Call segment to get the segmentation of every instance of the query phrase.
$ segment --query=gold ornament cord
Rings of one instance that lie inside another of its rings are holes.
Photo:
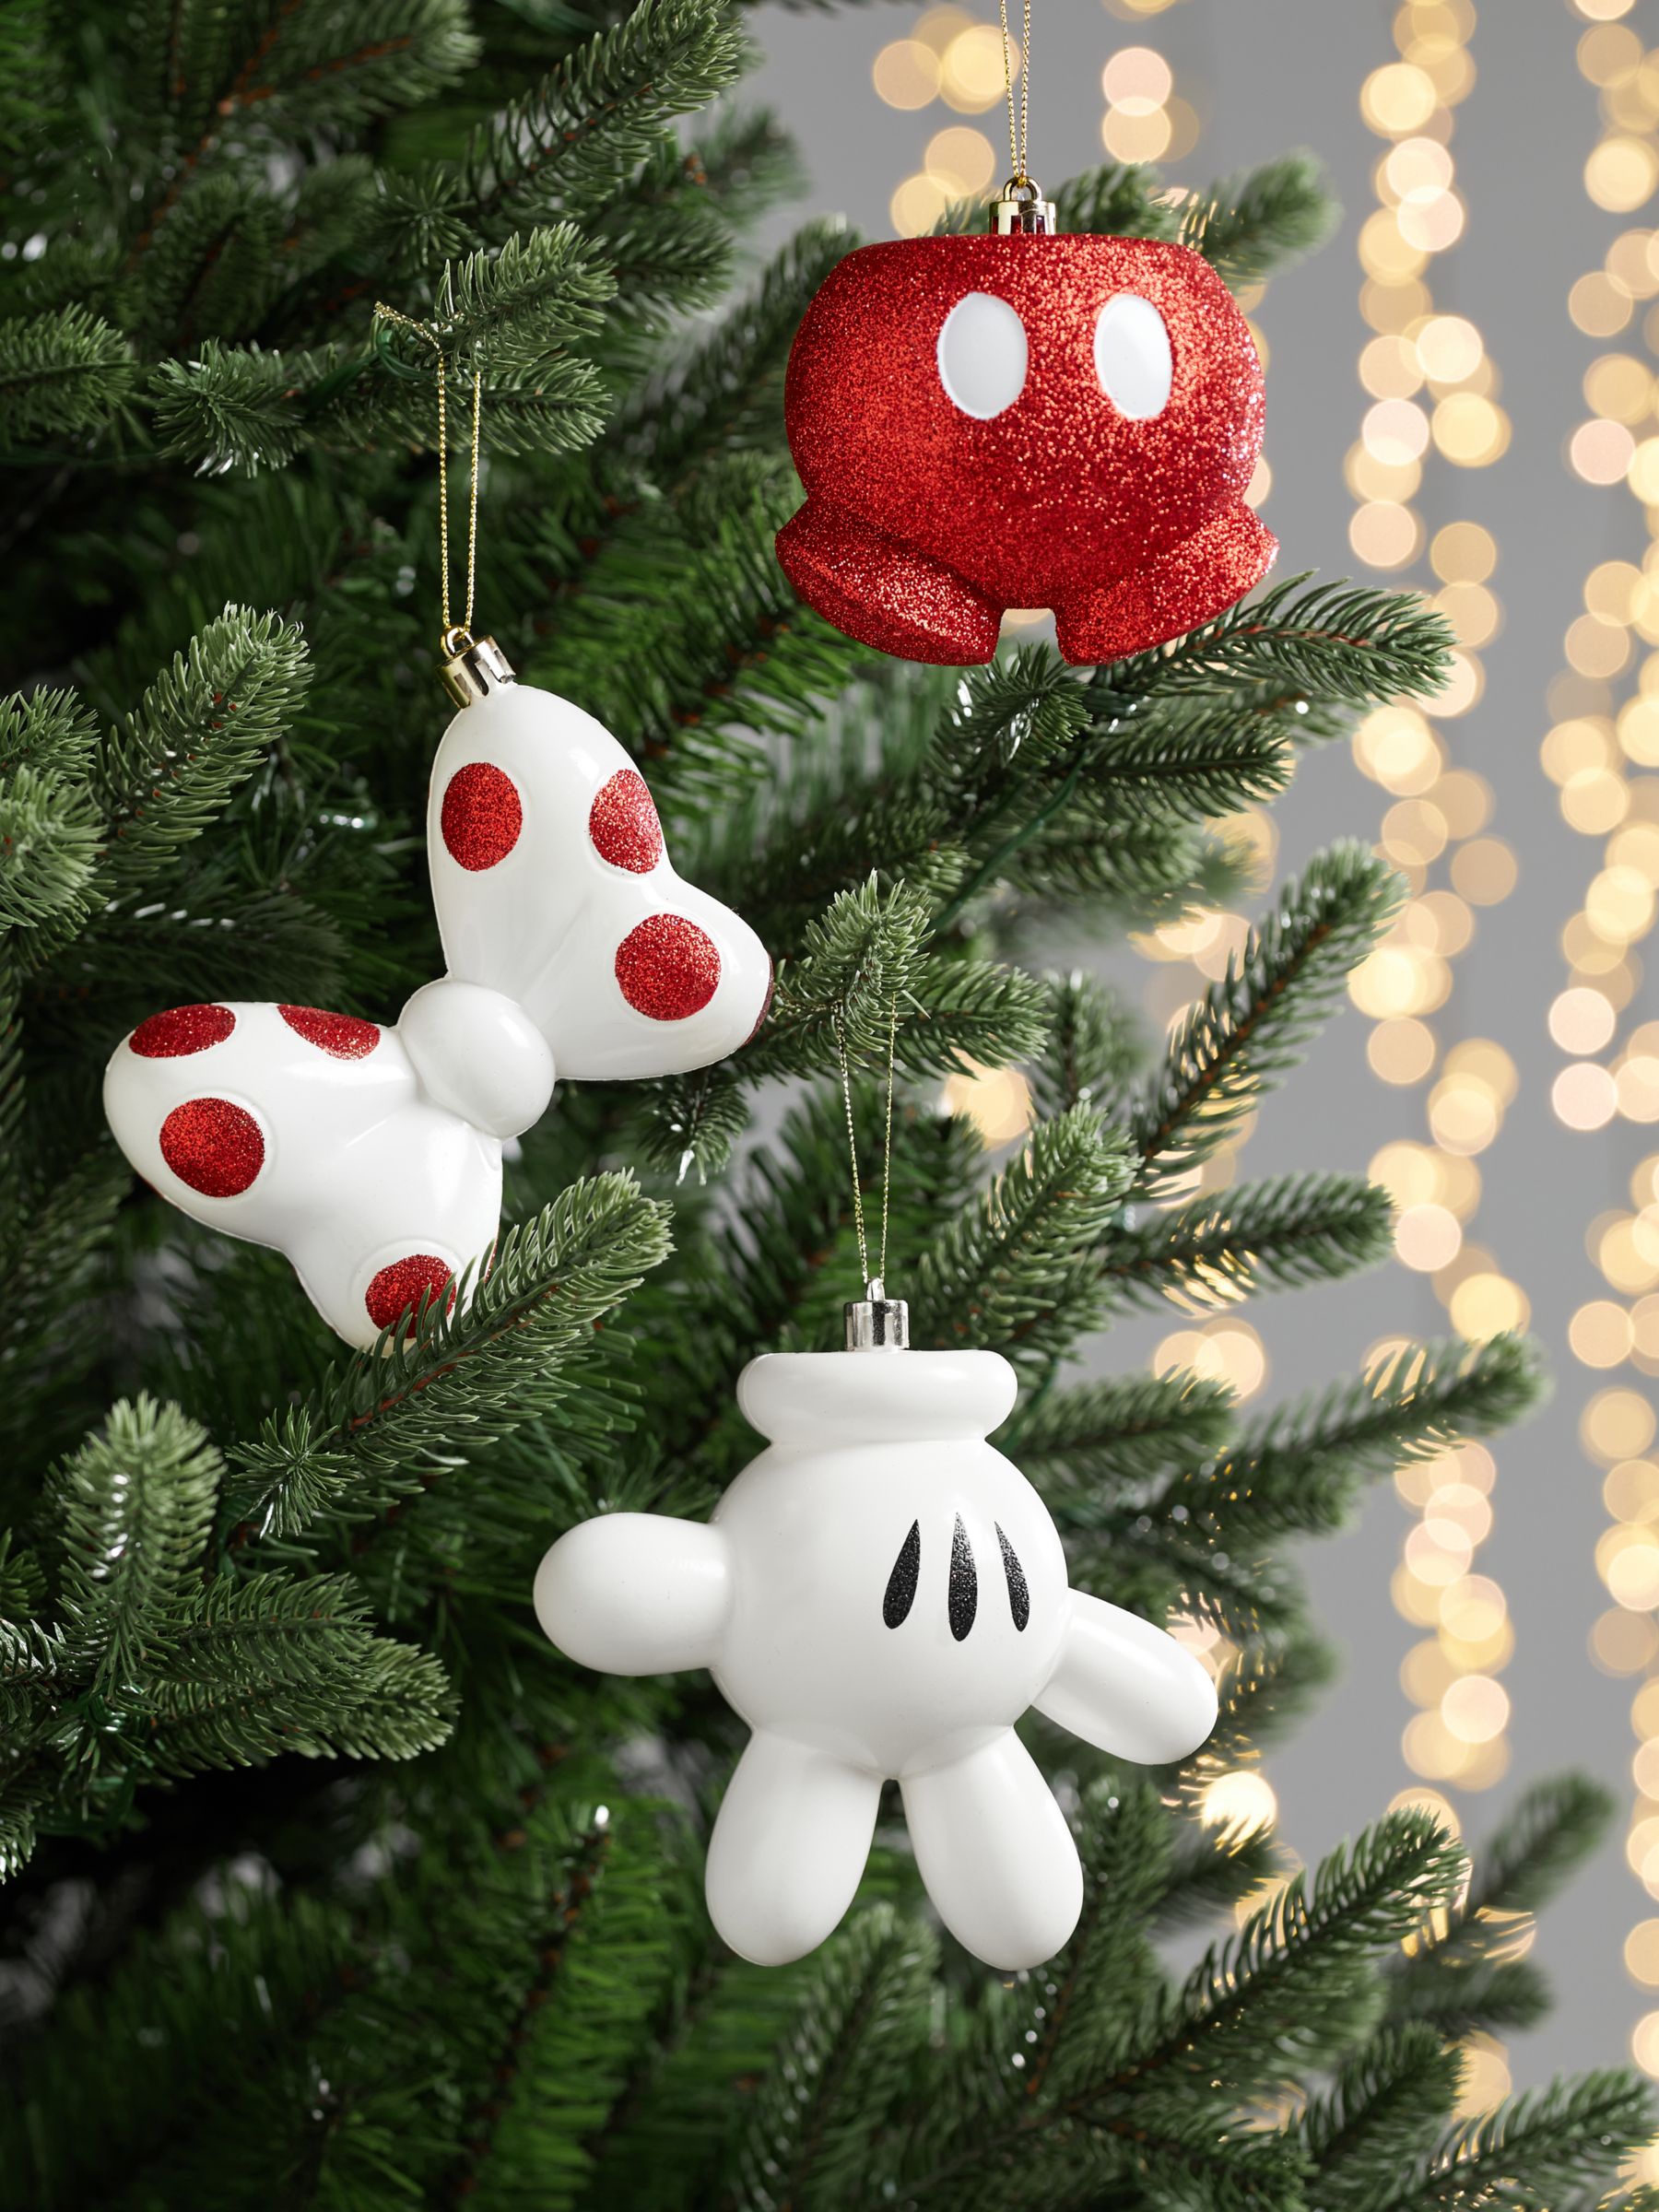
[[[865,1285],[886,1278],[890,1199],[896,1045],[897,997],[890,1011],[886,1081],[885,1121],[882,1163],[882,1206],[878,1263],[873,1277],[870,1269],[857,1150],[848,1051],[844,1025],[838,1012],[834,1019],[849,1149],[853,1215],[862,1277]]]
[[[472,381],[473,397],[467,547],[465,612],[459,626],[452,620],[450,538],[448,488],[449,454],[446,359],[441,340],[433,327],[382,302],[376,302],[374,317],[413,332],[433,349],[436,360],[441,581],[442,648],[447,656],[475,643],[472,631],[476,587],[481,416],[481,371],[475,366]]]
[[[1031,0],[1024,0],[1018,137],[1016,131],[1016,110],[1013,85],[1012,45],[1006,0],[999,0],[1012,174],[1011,182],[1024,185],[1030,182],[1027,169],[1029,147],[1029,93],[1031,51]]]

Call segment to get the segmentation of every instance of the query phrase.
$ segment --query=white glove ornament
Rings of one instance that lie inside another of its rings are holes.
[[[502,1141],[532,1126],[549,1104],[556,1077],[610,1079],[660,1077],[702,1067],[735,1051],[758,1028],[770,994],[771,965],[756,935],[737,914],[677,877],[648,788],[611,734],[573,703],[516,681],[493,640],[467,641],[442,671],[461,706],[435,756],[428,813],[428,858],[449,974],[414,993],[393,1027],[306,1007],[228,1002],[182,1006],[147,1018],[117,1047],[105,1074],[104,1109],[118,1143],[139,1174],[194,1220],[287,1253],[317,1309],[347,1342],[362,1347],[476,1262],[487,1264],[500,1220]]]
[[[534,1589],[538,1619],[554,1644],[581,1665],[629,1676],[705,1666],[753,1732],[721,1806],[709,1850],[705,1889],[714,1926],[735,1951],[761,1965],[797,1959],[828,1938],[852,1902],[869,1853],[883,1781],[898,1779],[919,1871],[942,1921],[969,1950],[1003,1971],[1036,1966],[1067,1941],[1082,1908],[1082,1873],[1069,1826],[1014,1726],[1029,1706],[1112,1756],[1152,1765],[1181,1760],[1206,1741],[1218,1713],[1215,1687],[1201,1663],[1159,1627],[1070,1587],[1061,1542],[1046,1506],[1020,1472],[985,1440],[1013,1409],[1018,1380],[998,1353],[908,1351],[906,1309],[877,1282],[848,1310],[847,1352],[761,1356],[739,1378],[738,1404],[771,1445],[735,1480],[708,1523],[619,1512],[588,1520],[561,1537],[544,1558]]]

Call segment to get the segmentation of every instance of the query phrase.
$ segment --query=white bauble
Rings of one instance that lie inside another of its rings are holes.
[[[710,1850],[706,1889],[714,1924],[734,1949],[760,1963],[784,1963],[820,1944],[845,1913],[865,1867],[884,1780],[899,1781],[919,1868],[940,1917],[967,1947],[999,1970],[1032,1967],[1072,1934],[1083,1895],[1077,1853],[1065,1820],[1013,1725],[1032,1706],[1112,1755],[1152,1764],[1185,1758],[1214,1727],[1217,1693],[1205,1667],[1159,1627],[1068,1587],[1061,1540],[1037,1491],[985,1438],[1012,1409],[1017,1379],[996,1353],[774,1354],[752,1362],[739,1382],[740,1406],[771,1444],[734,1482],[708,1524],[632,1513],[597,1517],[567,1533],[542,1560],[534,1593],[542,1628],[566,1654],[594,1668],[632,1675],[705,1665],[753,1732],[720,1811]]]

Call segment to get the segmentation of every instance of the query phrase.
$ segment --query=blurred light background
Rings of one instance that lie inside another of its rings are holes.
[[[1460,640],[1453,682],[1432,709],[1382,708],[1341,747],[1311,757],[1288,798],[1247,826],[1265,884],[1339,833],[1372,839],[1409,879],[1411,903],[1351,982],[1352,1009],[1249,1136],[1249,1171],[1367,1165],[1398,1201],[1397,1264],[1342,1288],[1122,1328],[1102,1363],[1197,1367],[1262,1405],[1322,1382],[1404,1338],[1534,1327],[1556,1369],[1555,1402],[1523,1432],[1413,1467],[1373,1494],[1357,1528],[1306,1551],[1318,1612],[1343,1661],[1340,1679],[1282,1744],[1210,1784],[1212,1817],[1273,1819],[1286,1846],[1311,1862],[1392,1801],[1430,1801],[1477,1841],[1519,1784],[1572,1764],[1601,1775],[1624,1808],[1604,1858],[1540,1924],[1516,1927],[1557,1983],[1558,2009],[1538,2030],[1471,2053],[1466,2104],[1479,2110],[1555,2065],[1630,2057],[1659,2077],[1659,1000],[1643,966],[1659,887],[1659,0],[1420,0],[1336,7],[1304,0],[1033,0],[1030,169],[1047,185],[1104,159],[1155,160],[1182,187],[1306,145],[1324,160],[1347,214],[1323,253],[1245,300],[1269,371],[1267,450],[1251,491],[1282,541],[1280,569],[1394,580],[1433,595]],[[949,200],[991,190],[1009,168],[995,1],[810,14],[763,6],[754,19],[768,62],[756,88],[799,135],[816,209],[840,209],[868,237],[925,232]],[[1224,966],[1246,923],[1220,912],[1194,914],[1111,964],[1159,1026]],[[962,1086],[992,1144],[1018,1135],[1027,1105],[1018,1077]],[[1103,959],[1056,937],[1056,964]],[[1203,1188],[1231,1178],[1237,1151],[1210,1165]]]

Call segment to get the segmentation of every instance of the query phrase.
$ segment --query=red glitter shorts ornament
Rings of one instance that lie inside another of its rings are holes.
[[[984,663],[995,652],[1001,614],[1010,606],[1053,607],[1061,653],[1073,664],[1115,660],[1188,631],[1234,604],[1267,572],[1277,544],[1242,499],[1261,450],[1265,411],[1261,367],[1247,323],[1218,276],[1192,250],[1158,240],[1016,234],[921,239],[866,247],[843,259],[814,299],[794,344],[786,386],[786,431],[808,499],[777,537],[778,558],[801,597],[847,634],[898,656],[940,664]]]

